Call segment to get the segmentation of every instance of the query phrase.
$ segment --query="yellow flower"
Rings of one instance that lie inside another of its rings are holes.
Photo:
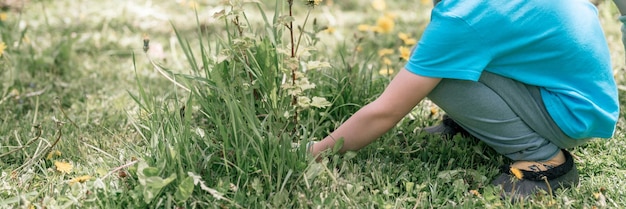
[[[362,45],[361,47],[360,45],[356,47],[356,52],[361,52],[363,50]]]
[[[64,173],[66,173],[66,174],[71,172],[73,168],[73,166],[69,163],[64,162],[54,161],[54,165],[55,165],[57,171]]]
[[[331,34],[335,33],[336,29],[333,27],[329,27],[331,26],[327,27],[324,31],[330,34]]]
[[[377,21],[376,30],[374,31],[382,33],[388,33],[392,31],[394,27],[395,23],[393,19],[393,18],[386,16],[381,16]]]
[[[402,46],[399,48],[400,56],[403,60],[409,60],[409,59],[411,52],[409,48],[407,47]]]
[[[88,175],[85,175],[71,179],[68,183],[71,184],[78,183],[82,183],[87,181],[91,179],[92,177]]]
[[[370,25],[363,24],[359,24],[357,28],[358,30],[363,32],[368,31],[372,28],[371,27]]]
[[[1,57],[4,53],[4,51],[7,47],[5,43],[1,41],[0,42],[0,55]]]
[[[602,191],[595,193],[594,191],[593,195],[596,200],[602,199],[600,198],[605,198],[602,192]]]
[[[416,39],[411,38],[408,34],[400,32],[398,35],[399,38],[403,41],[405,45],[413,45],[417,43]]]
[[[433,1],[429,0],[422,0],[420,1],[422,5],[427,5],[431,3]]]
[[[386,8],[386,2],[383,0],[373,0],[371,4],[374,9],[380,11],[384,11]]]
[[[433,115],[436,115],[439,111],[439,110],[436,106],[433,106],[430,108],[431,116]]]
[[[46,159],[49,160],[57,156],[61,156],[62,153],[60,151],[56,150],[52,151],[50,151],[47,156]]]
[[[394,70],[389,68],[384,68],[380,70],[379,69],[379,74],[385,76],[389,76],[393,74],[394,72]]]
[[[384,57],[386,58],[383,58],[382,62],[384,62],[382,63],[388,66],[392,64],[392,61],[388,58]]]
[[[0,21],[6,21],[7,19],[7,13],[5,12],[0,12]]]
[[[517,179],[521,180],[523,177],[523,173],[521,172],[522,171],[516,168],[512,167],[511,166],[510,171]]]
[[[380,57],[384,57],[382,56],[390,55],[394,53],[394,50],[392,49],[385,48],[378,51],[379,58]]]
[[[401,32],[400,33],[399,31],[398,36],[401,40],[404,40],[410,38],[408,34]]]
[[[416,44],[417,42],[417,40],[412,38],[408,38],[410,39],[403,40],[405,45],[407,45],[411,46]]]
[[[479,193],[477,190],[470,190],[469,192],[473,195],[479,197],[481,197],[480,191]]]

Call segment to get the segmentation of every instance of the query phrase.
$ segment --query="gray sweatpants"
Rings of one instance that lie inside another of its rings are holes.
[[[564,134],[554,122],[544,106],[539,87],[529,85],[485,71],[481,76],[478,82],[452,79],[443,79],[427,97],[440,107],[456,122],[474,136],[481,140],[501,154],[513,160],[543,161],[553,158],[561,148],[570,148],[586,143],[589,139],[578,140],[571,138]]]

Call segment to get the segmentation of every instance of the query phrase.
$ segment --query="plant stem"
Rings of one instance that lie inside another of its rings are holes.
[[[291,51],[291,58],[296,58],[296,48],[294,34],[293,21],[290,21],[289,26],[290,35]],[[292,85],[295,86],[296,74],[297,67],[291,69],[292,77]],[[292,11],[293,4],[293,0],[288,0],[289,8],[289,16],[293,18],[293,9]],[[298,113],[297,109],[294,113],[294,124],[297,125],[298,123]],[[292,97],[292,105],[296,106],[297,102],[297,98],[294,94]]]
[[[244,38],[243,29],[240,24],[239,15],[237,15],[233,21],[237,29],[239,37],[243,39]],[[250,62],[245,49],[241,49],[241,51],[240,52],[247,66],[250,66]],[[253,94],[254,98],[256,101],[260,100],[261,94],[260,94],[258,89],[253,89]],[[254,77],[252,73],[253,72],[247,72],[247,73],[251,87],[252,86],[254,81]]]
[[[300,35],[299,35],[295,50],[295,52],[296,54],[299,48],[300,42],[304,33],[303,31],[308,21],[308,19],[310,15],[312,9],[309,9],[305,18],[305,20],[302,27],[302,31],[300,31]]]

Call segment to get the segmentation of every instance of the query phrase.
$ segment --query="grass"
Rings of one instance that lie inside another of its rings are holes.
[[[458,136],[447,141],[420,135],[419,128],[435,123],[442,113],[427,101],[423,102],[391,131],[363,150],[342,155],[329,154],[324,162],[316,163],[304,154],[304,147],[292,148],[292,143],[301,144],[324,137],[361,106],[375,99],[389,81],[388,73],[403,66],[398,48],[407,44],[396,35],[403,32],[416,39],[427,22],[430,6],[422,4],[390,3],[385,11],[378,11],[357,1],[343,1],[310,9],[300,0],[293,5],[294,45],[298,43],[298,52],[292,55],[287,4],[282,2],[225,6],[242,12],[226,14],[226,19],[213,18],[223,7],[212,1],[131,1],[84,2],[80,1],[31,1],[21,11],[7,10],[0,26],[0,39],[8,46],[0,61],[0,208],[330,208],[465,208],[488,207],[541,208],[550,207],[599,208],[626,205],[624,191],[626,172],[624,122],[621,118],[615,136],[609,140],[599,139],[575,149],[582,182],[580,187],[561,191],[554,197],[545,194],[523,203],[514,204],[499,199],[497,188],[489,185],[499,165],[508,161],[480,142]],[[625,79],[623,49],[616,10],[609,1],[600,5],[600,14],[610,46],[616,78],[623,87]],[[358,24],[374,25],[386,13],[396,14],[394,28],[387,34],[359,31]],[[294,81],[294,66],[308,69],[297,74]],[[394,49],[381,58],[379,49]],[[144,54],[144,39],[149,40],[149,50]],[[305,29],[301,37],[299,26]],[[326,103],[315,98],[326,98]]]

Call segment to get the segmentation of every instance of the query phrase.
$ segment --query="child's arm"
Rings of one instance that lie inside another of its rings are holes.
[[[313,156],[317,156],[320,152],[332,148],[338,139],[344,138],[344,143],[340,151],[341,152],[352,150],[357,150],[369,144],[381,136],[389,130],[409,112],[438,84],[441,79],[420,76],[410,72],[403,68],[395,77],[383,93],[373,102],[363,107],[346,121],[332,133],[321,141],[315,144],[310,148],[310,152]]]

